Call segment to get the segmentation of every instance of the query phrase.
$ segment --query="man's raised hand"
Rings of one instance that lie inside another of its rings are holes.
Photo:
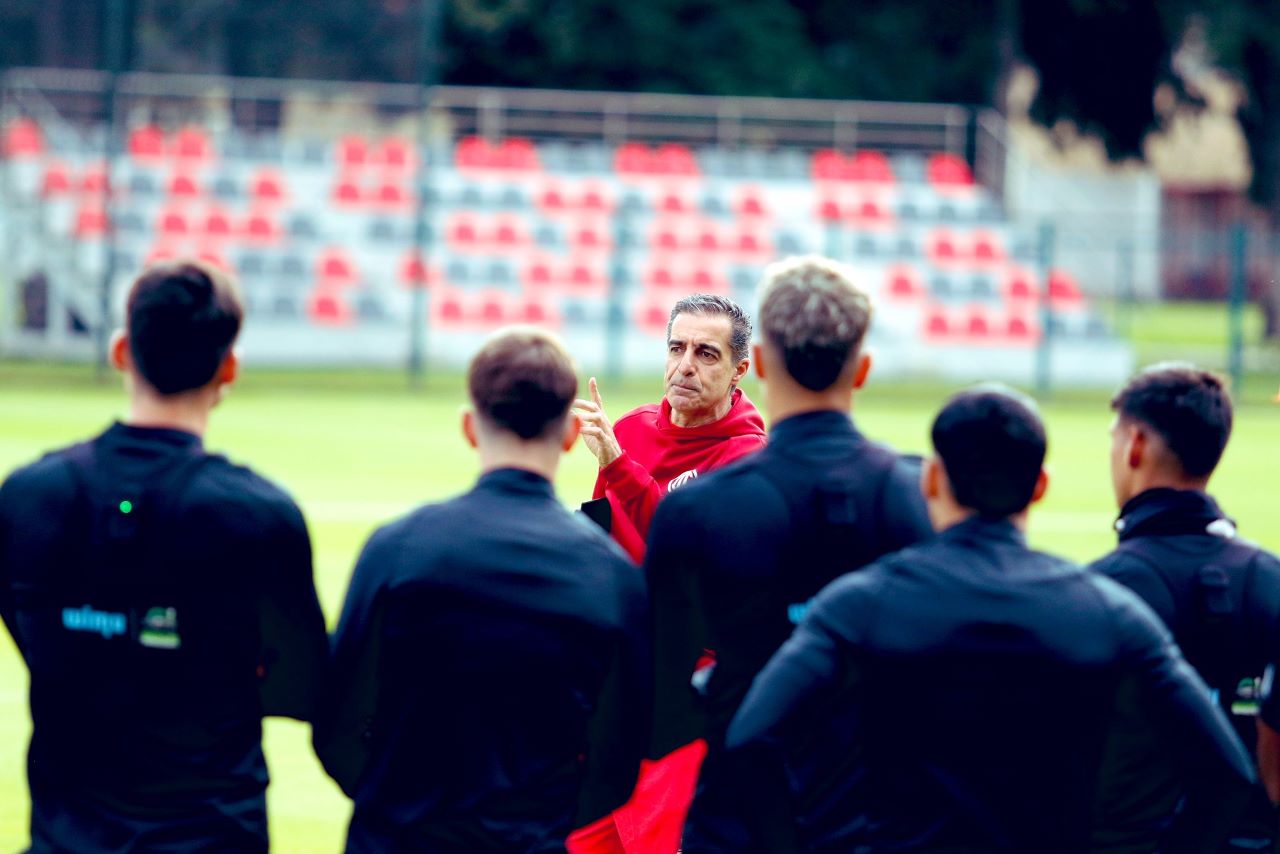
[[[597,458],[601,469],[609,465],[621,455],[622,450],[614,434],[612,424],[605,411],[595,377],[590,377],[589,388],[592,400],[576,399],[573,404],[573,410],[582,424],[581,435],[586,446]]]

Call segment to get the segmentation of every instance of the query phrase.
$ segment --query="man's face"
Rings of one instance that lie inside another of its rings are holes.
[[[1110,429],[1111,442],[1110,451],[1110,471],[1112,484],[1117,506],[1123,506],[1132,496],[1132,490],[1130,486],[1131,469],[1128,465],[1129,445],[1132,434],[1132,427],[1117,416],[1112,422]]]
[[[728,316],[681,313],[674,320],[669,337],[665,375],[667,400],[673,411],[673,422],[685,426],[694,426],[716,420],[728,412],[732,388],[746,370],[748,360],[734,361],[730,347],[732,323]]]

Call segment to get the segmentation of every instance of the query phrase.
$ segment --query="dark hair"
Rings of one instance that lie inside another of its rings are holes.
[[[1024,510],[1030,504],[1043,464],[1047,447],[1045,429],[1034,402],[1028,397],[1001,385],[987,384],[956,394],[944,405],[934,421],[931,432],[933,446],[946,472],[953,494],[959,504],[989,518],[1004,518]]]
[[[718,295],[698,293],[683,298],[674,305],[670,313],[666,337],[670,341],[673,324],[677,316],[682,313],[709,316],[727,316],[731,322],[730,347],[732,358],[736,363],[748,358],[752,327],[751,319],[740,306],[728,298]]]
[[[244,311],[236,285],[227,275],[207,263],[191,260],[179,260],[155,265],[145,270],[132,285],[126,303],[128,340],[135,365],[142,378],[161,395],[172,395],[202,387],[211,382],[238,335],[243,319]]]
[[[1141,423],[1155,431],[1168,447],[1185,474],[1194,477],[1208,477],[1221,459],[1230,436],[1233,422],[1233,407],[1223,377],[1186,363],[1167,362],[1151,366],[1137,373],[1112,399],[1111,407],[1122,419]]]
[[[835,384],[849,363],[858,353],[870,323],[872,312],[869,297],[853,283],[850,272],[832,260],[816,256],[803,256],[786,259],[771,266],[765,272],[760,311],[760,323],[763,338],[780,352],[788,374],[803,387],[813,391],[823,391]]]
[[[488,424],[515,434],[525,440],[543,437],[561,425],[577,392],[577,378],[571,357],[561,342],[549,333],[532,327],[512,327],[498,332],[486,342],[472,360],[468,370],[468,390],[478,416]]]

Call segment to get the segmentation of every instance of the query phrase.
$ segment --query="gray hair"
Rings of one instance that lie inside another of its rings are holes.
[[[750,341],[752,333],[752,323],[748,315],[738,304],[723,296],[701,293],[697,293],[683,298],[674,305],[670,313],[667,330],[667,339],[670,340],[674,320],[680,314],[691,314],[707,316],[727,316],[731,322],[730,348],[733,360],[737,363],[748,358]]]
[[[826,257],[810,255],[788,258],[770,265],[766,270],[762,281],[759,316],[762,338],[779,351],[789,375],[805,388],[820,392],[833,386],[860,350],[872,317],[871,298],[855,284],[852,270]]]

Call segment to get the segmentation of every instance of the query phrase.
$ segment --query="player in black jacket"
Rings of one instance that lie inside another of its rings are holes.
[[[1044,492],[1045,435],[1030,402],[1001,389],[982,388],[959,394],[944,406],[932,428],[935,456],[926,462],[922,484],[938,536],[841,578],[819,593],[797,631],[757,678],[728,730],[725,759],[708,777],[692,810],[684,851],[895,851],[1047,854],[1089,851],[1091,813],[1107,750],[1115,749],[1127,717],[1136,716],[1161,739],[1162,748],[1187,768],[1186,801],[1164,851],[1209,851],[1242,809],[1252,781],[1251,763],[1203,685],[1148,607],[1117,583],[1025,546],[1023,535],[1027,506]],[[788,828],[774,806],[789,799],[797,820]]]
[[[126,331],[112,340],[110,358],[126,375],[130,395],[129,416],[89,442],[58,451],[12,474],[0,489],[0,610],[30,671],[32,738],[28,757],[32,851],[116,852],[126,850],[267,851],[266,768],[260,744],[264,714],[310,719],[328,652],[323,620],[313,583],[309,540],[302,516],[285,492],[250,471],[204,451],[201,439],[211,410],[237,372],[232,347],[243,313],[234,285],[217,271],[197,263],[178,262],[151,268],[140,276],[128,295]]]
[[[773,423],[766,449],[669,494],[659,506],[651,532],[646,567],[653,602],[656,679],[654,757],[660,757],[696,739],[706,738],[712,764],[727,725],[757,672],[788,637],[810,599],[832,579],[932,534],[918,487],[918,463],[862,436],[849,417],[854,391],[864,384],[871,360],[860,348],[872,315],[869,301],[844,268],[826,259],[807,257],[780,262],[765,273],[759,317],[761,339],[752,359],[764,384],[764,403]]]
[[[472,361],[467,379],[474,410],[464,415],[464,436],[479,452],[483,474],[471,492],[441,504],[426,506],[376,531],[358,560],[334,640],[335,672],[315,733],[316,750],[326,768],[355,803],[347,844],[350,852],[562,852],[569,831],[625,803],[635,783],[649,722],[651,681],[646,599],[642,575],[615,544],[584,517],[570,514],[555,498],[551,481],[562,456],[578,435],[578,421],[568,410],[578,388],[571,360],[557,339],[532,329],[498,333]]]
[[[1186,364],[1159,364],[1139,373],[1113,398],[1111,478],[1120,510],[1117,548],[1092,566],[1140,594],[1170,629],[1186,657],[1210,686],[1244,744],[1256,757],[1266,786],[1256,786],[1251,807],[1223,850],[1230,851],[1274,850],[1279,833],[1273,800],[1280,799],[1280,693],[1271,689],[1280,652],[1280,559],[1238,536],[1235,526],[1205,489],[1227,443],[1232,427],[1232,404],[1221,378]],[[1157,849],[1180,793],[1174,768],[1156,744],[1127,753],[1096,840],[1100,852],[1149,852]]]

